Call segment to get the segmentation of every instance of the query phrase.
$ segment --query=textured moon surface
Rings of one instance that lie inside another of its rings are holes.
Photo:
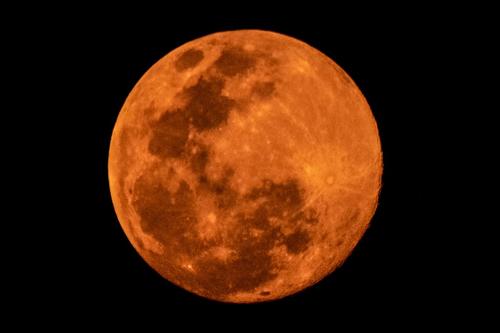
[[[169,53],[150,68],[131,91],[117,119],[111,139],[108,169],[112,200],[121,225],[131,243],[149,265],[169,281],[195,294],[218,301],[241,303],[266,301],[285,297],[314,284],[336,269],[347,258],[366,230],[377,206],[382,174],[382,153],[376,122],[364,97],[350,77],[333,61],[314,48],[298,40],[276,33],[253,30],[242,30],[211,34],[187,43]]]

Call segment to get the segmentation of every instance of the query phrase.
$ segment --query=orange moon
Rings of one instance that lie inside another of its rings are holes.
[[[170,282],[200,296],[224,302],[247,303],[278,299],[298,292],[322,279],[344,262],[365,232],[377,206],[382,174],[382,154],[377,125],[367,102],[354,82],[335,62],[319,51],[299,40],[277,33],[254,30],[243,30],[216,33],[188,42],[169,53],[150,68],[131,91],[118,116],[111,138],[108,168],[112,201],[121,226],[134,247],[149,265]]]

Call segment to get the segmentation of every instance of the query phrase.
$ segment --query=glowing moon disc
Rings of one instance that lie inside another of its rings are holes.
[[[345,72],[329,58],[307,44],[283,35],[264,31],[244,30],[213,34],[187,43],[168,54],[148,70],[130,93],[116,121],[111,141],[109,157],[109,182],[114,206],[120,222],[131,243],[149,265],[171,282],[194,293],[212,299],[231,302],[255,302],[276,299],[295,293],[325,277],[345,260],[365,231],[376,209],[382,174],[382,154],[376,123],[364,96]]]

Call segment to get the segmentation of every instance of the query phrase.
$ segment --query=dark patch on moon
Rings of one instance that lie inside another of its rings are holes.
[[[252,228],[257,228],[255,229],[263,230],[269,227],[269,221],[270,213],[268,209],[267,205],[260,205],[253,213],[250,217],[240,216],[240,223],[243,227],[247,229]]]
[[[232,77],[241,74],[245,74],[252,68],[256,66],[257,58],[241,48],[237,47],[226,47],[222,52],[220,56],[214,63],[215,68],[222,74],[226,76]]]
[[[190,125],[200,132],[206,130],[212,129],[222,125],[228,120],[230,110],[236,105],[234,100],[221,94],[226,81],[220,78],[208,78],[200,77],[196,84],[185,89],[181,94],[187,101],[183,107],[173,110],[167,110],[158,121],[152,124],[153,135],[149,143],[149,150],[151,154],[161,157],[166,157],[179,158],[183,154],[189,134]]]
[[[181,94],[187,101],[183,107],[173,110],[168,110],[159,119],[151,125],[152,133],[152,137],[148,146],[150,153],[161,158],[180,158],[185,151],[189,135],[190,125],[200,132],[218,127],[224,124],[228,119],[230,110],[236,105],[235,101],[221,94],[225,83],[224,79],[216,78],[207,79],[200,77],[196,84],[185,89]],[[202,154],[199,158],[205,158]]]
[[[264,291],[260,292],[260,295],[263,296],[267,296],[271,294],[271,292],[267,291]]]
[[[137,179],[134,186],[133,206],[140,217],[140,223],[143,231],[153,236],[164,244],[168,244],[171,240],[179,237],[192,228],[197,221],[194,212],[194,196],[192,191],[189,186],[185,181],[181,181],[177,190],[175,193],[170,193],[166,188],[162,186],[160,180],[146,172]]]
[[[194,154],[190,155],[189,162],[190,167],[194,173],[200,175],[205,173],[205,169],[208,163],[210,155],[209,148],[205,145],[196,143],[192,145],[192,149],[196,150]]]
[[[195,48],[191,48],[193,49],[188,49],[187,51],[183,52],[175,62],[174,65],[177,71],[184,71],[190,68],[192,68],[196,66],[204,57],[204,52]]]
[[[236,292],[251,291],[263,283],[275,278],[277,274],[271,272],[272,264],[272,259],[268,254],[266,245],[262,242],[258,242],[252,245],[244,242],[238,249],[239,256],[234,260],[229,263],[214,259],[205,260],[200,262],[198,266],[200,270],[204,273],[197,276],[197,283],[210,294],[217,296],[222,296]]]
[[[202,131],[212,129],[223,124],[228,120],[229,112],[235,105],[235,100],[221,94],[224,87],[225,81],[219,78],[210,78],[208,79],[201,77],[195,85],[186,89],[184,94],[188,101],[186,105],[183,109],[186,113],[192,124],[197,130]]]
[[[309,234],[305,231],[301,230],[296,230],[296,231],[286,237],[285,238],[284,243],[286,247],[288,252],[295,254],[301,253],[307,249],[311,239],[310,238]]]
[[[151,126],[152,130],[152,137],[148,146],[149,152],[154,155],[163,158],[169,157],[174,158],[180,157],[184,151],[185,145],[188,139],[189,131],[189,124],[184,111],[179,109],[172,111],[168,111],[163,114],[158,121]]]
[[[276,90],[275,83],[271,81],[266,81],[262,82],[256,82],[252,89],[252,94],[253,94],[262,99],[267,99],[271,97],[275,92]]]

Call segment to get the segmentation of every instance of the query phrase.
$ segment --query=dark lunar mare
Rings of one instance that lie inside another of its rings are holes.
[[[195,48],[191,48],[183,52],[177,59],[174,64],[175,67],[177,71],[181,72],[194,67],[204,58],[204,52]]]

